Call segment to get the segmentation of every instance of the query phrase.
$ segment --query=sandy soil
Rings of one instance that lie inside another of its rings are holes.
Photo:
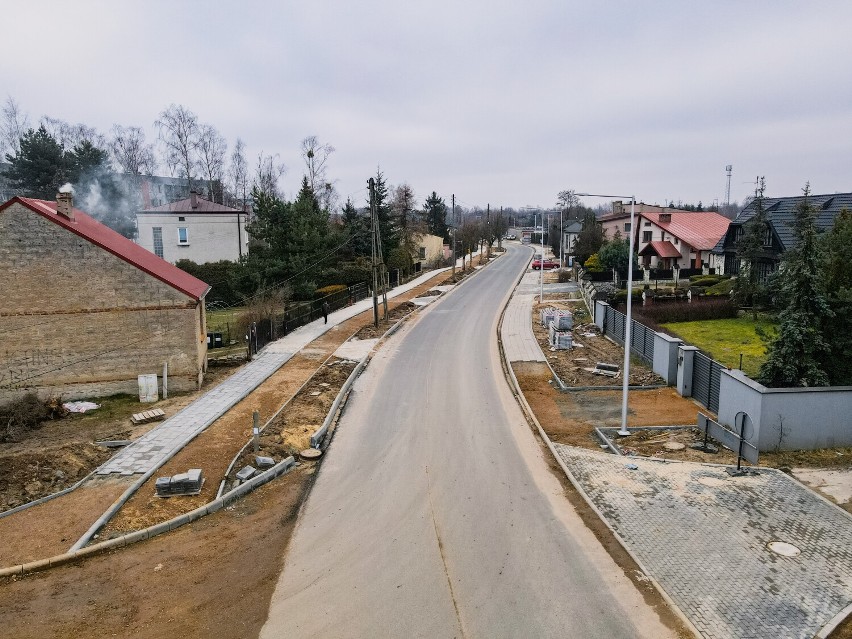
[[[64,496],[0,519],[0,567],[12,566],[64,553],[86,532],[91,525],[132,483],[130,479],[114,477],[88,482],[76,490]]]
[[[19,639],[101,638],[110,636],[155,639],[166,637],[205,638],[214,637],[230,638],[257,637],[264,621],[299,508],[312,480],[314,468],[302,467],[266,485],[230,507],[170,533],[121,550],[22,578],[0,579],[0,617],[3,621],[2,635]]]

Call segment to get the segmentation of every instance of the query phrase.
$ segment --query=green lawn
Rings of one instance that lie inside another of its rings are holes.
[[[246,309],[243,307],[234,307],[221,310],[208,310],[206,314],[208,330],[221,330],[229,323],[234,330],[238,322],[239,317]]]
[[[743,355],[743,370],[750,377],[755,378],[759,368],[765,359],[766,348],[761,338],[754,329],[757,323],[765,331],[771,334],[775,325],[770,321],[761,318],[756,323],[748,316],[734,319],[706,320],[702,321],[671,323],[661,325],[666,331],[701,349],[723,365],[733,368],[739,368],[740,354]]]

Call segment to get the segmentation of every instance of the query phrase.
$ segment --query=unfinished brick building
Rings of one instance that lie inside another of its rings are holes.
[[[138,392],[137,375],[160,373],[167,362],[169,390],[191,390],[199,387],[206,369],[206,320],[203,300],[210,287],[72,207],[71,194],[60,194],[54,202],[15,197],[0,206],[0,271],[4,288],[0,297],[0,403],[31,389],[43,396],[60,395],[65,399]]]

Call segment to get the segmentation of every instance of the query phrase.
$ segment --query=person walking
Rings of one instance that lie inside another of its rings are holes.
[[[325,325],[327,323],[329,310],[329,306],[327,302],[323,302],[322,307],[322,311]]]

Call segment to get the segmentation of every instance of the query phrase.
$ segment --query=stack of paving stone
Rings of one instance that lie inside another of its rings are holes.
[[[198,495],[204,482],[201,469],[190,469],[189,471],[169,477],[161,477],[157,479],[155,484],[157,495],[161,497],[167,497],[177,495]]]
[[[556,321],[550,323],[548,331],[549,331],[549,342],[550,346],[558,350],[570,350],[572,347],[572,335],[570,331],[561,331],[557,329]]]
[[[546,307],[540,311],[540,316],[541,326],[548,327],[555,317],[557,310],[551,307]]]
[[[554,317],[552,321],[558,331],[570,331],[573,327],[573,313],[569,310],[554,310]]]

